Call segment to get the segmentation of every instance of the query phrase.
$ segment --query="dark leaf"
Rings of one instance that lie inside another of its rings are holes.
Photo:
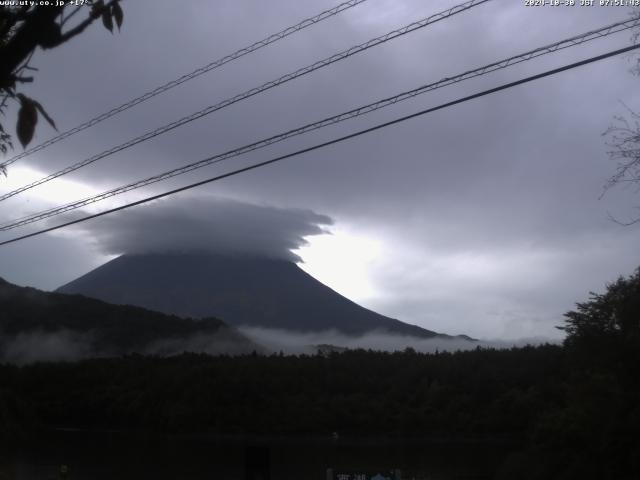
[[[37,109],[45,118],[50,125],[56,130],[57,130],[57,128],[53,119],[49,116],[40,103],[34,100],[32,100],[33,103]]]
[[[24,148],[32,140],[38,119],[38,111],[33,101],[27,97],[21,94],[19,94],[21,105],[18,115],[16,130],[18,138]]]
[[[124,17],[122,8],[118,2],[117,2],[112,5],[112,10],[113,18],[115,19],[118,30],[120,30],[123,22],[123,17]]]
[[[102,14],[102,21],[104,26],[112,33],[113,33],[113,20],[109,11],[108,10],[104,10]]]
[[[102,10],[104,6],[103,0],[99,0],[95,2],[94,2],[91,9],[91,15],[93,18],[97,18],[98,16],[102,14]]]

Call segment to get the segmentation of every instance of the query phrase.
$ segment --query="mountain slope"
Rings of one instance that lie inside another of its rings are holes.
[[[440,334],[381,315],[360,306],[335,292],[306,273],[293,263],[281,260],[190,254],[150,254],[146,255],[123,255],[60,288],[59,292],[80,294],[118,304],[130,304],[170,314],[199,318],[210,316],[221,318],[232,325],[245,325],[301,331],[322,331],[332,329],[349,334],[360,334],[375,330],[384,330],[399,334],[430,338]]]
[[[58,359],[37,357],[45,350],[63,353],[64,358],[75,357],[64,349],[75,349],[78,356],[117,355],[135,352],[161,354],[179,353],[184,350],[207,351],[214,353],[240,353],[260,349],[252,342],[214,317],[198,320],[180,318],[131,306],[111,305],[102,301],[75,295],[43,292],[32,288],[18,287],[0,279],[0,359],[9,361],[24,354],[36,359]]]

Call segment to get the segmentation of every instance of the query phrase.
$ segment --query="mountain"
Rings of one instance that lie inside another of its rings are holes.
[[[247,353],[261,348],[216,318],[192,319],[150,311],[139,307],[115,305],[82,296],[43,292],[32,288],[19,287],[0,279],[0,361],[52,360],[133,353],[169,354],[180,353],[185,350],[215,353]]]
[[[213,316],[235,326],[243,325],[306,332],[334,329],[345,334],[361,334],[376,330],[383,330],[393,333],[428,338],[437,337],[452,338],[378,314],[360,306],[335,292],[306,273],[292,262],[265,258],[235,257],[206,254],[148,254],[144,255],[122,255],[58,289],[58,292],[80,294],[117,304],[130,304],[169,314],[198,318]]]

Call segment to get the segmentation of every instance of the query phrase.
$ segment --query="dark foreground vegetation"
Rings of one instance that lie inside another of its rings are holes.
[[[24,366],[0,365],[0,434],[6,443],[27,438],[43,427],[60,426],[105,429],[136,429],[179,433],[192,432],[282,434],[360,435],[419,437],[444,440],[511,441],[519,450],[503,466],[500,478],[640,479],[640,394],[638,370],[640,363],[640,272],[627,279],[622,278],[566,316],[567,339],[562,347],[550,345],[507,350],[478,350],[454,353],[420,354],[410,350],[399,353],[356,351],[313,356],[251,355],[232,357],[189,354],[166,358],[132,355],[120,358],[86,360],[74,363],[46,363]]]

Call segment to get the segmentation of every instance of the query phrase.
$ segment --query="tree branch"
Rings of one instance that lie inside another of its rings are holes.
[[[59,42],[52,46],[55,47],[67,41],[77,35],[81,33],[107,10],[108,12],[112,5],[119,2],[121,0],[112,0],[101,8],[98,8],[91,12],[89,17],[72,29],[62,34]]]
[[[48,6],[37,8],[29,13],[18,30],[12,37],[0,50],[0,57],[2,60],[0,63],[0,79],[7,79],[42,41],[43,32],[50,31],[51,24],[55,24],[55,20],[64,7],[62,6]]]
[[[61,19],[60,26],[62,27],[85,6],[80,5],[75,8],[70,14],[65,17]]]

